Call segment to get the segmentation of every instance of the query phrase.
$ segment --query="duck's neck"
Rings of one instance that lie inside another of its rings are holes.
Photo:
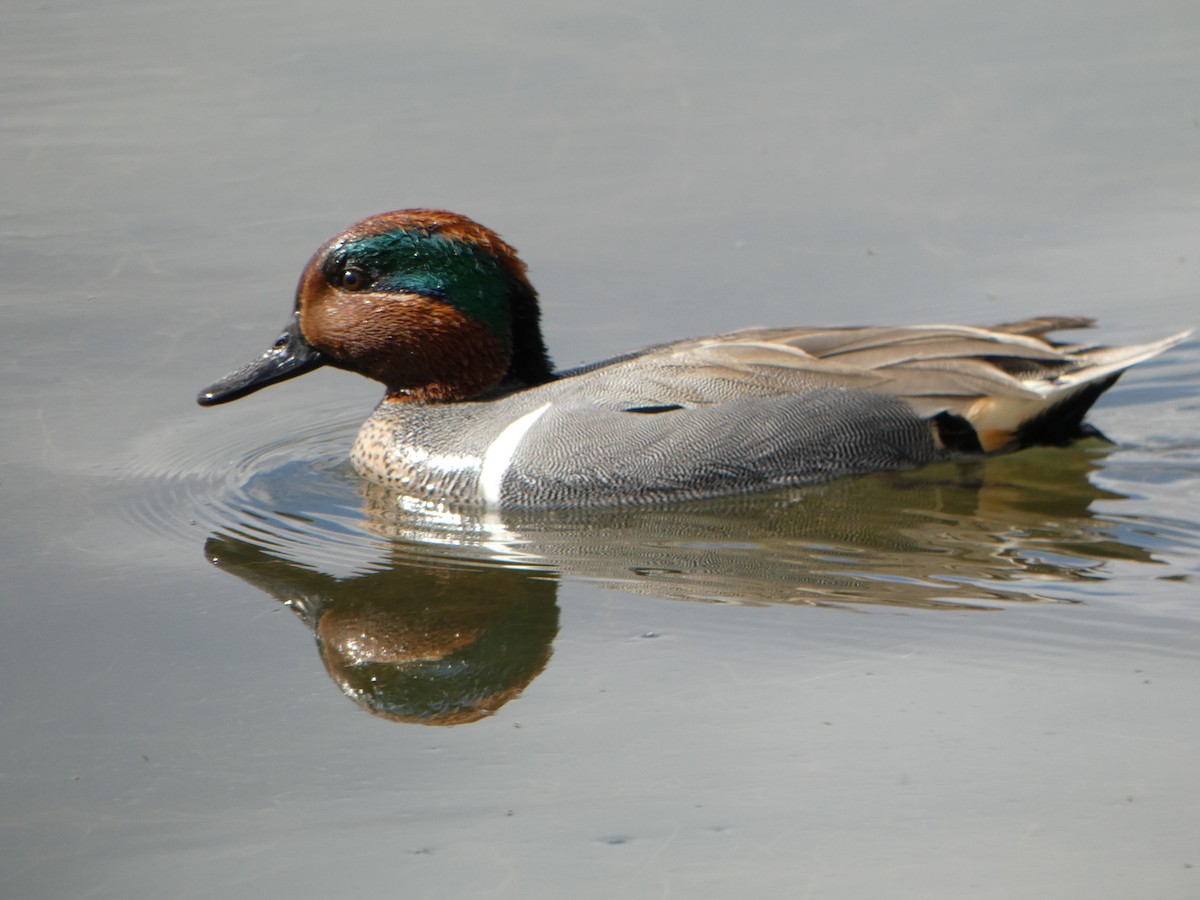
[[[502,341],[483,323],[437,301],[426,301],[437,307],[415,318],[422,323],[421,338],[403,354],[385,354],[368,367],[366,354],[358,354],[358,370],[388,386],[386,402],[441,403],[472,400],[540,385],[555,379],[539,327],[539,313],[536,294],[524,278],[516,278],[509,294],[511,331]],[[431,321],[450,327],[435,328],[430,326]]]
[[[511,266],[510,271],[512,286],[509,294],[512,328],[512,354],[504,381],[525,386],[534,386],[554,379],[553,370],[540,328],[540,310],[536,292],[526,277],[522,267]]]

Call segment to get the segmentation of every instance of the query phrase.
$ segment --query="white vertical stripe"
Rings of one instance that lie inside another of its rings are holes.
[[[479,487],[484,500],[488,505],[497,506],[500,501],[502,482],[522,439],[538,420],[550,409],[550,402],[520,417],[505,427],[488,447],[484,454],[480,472]]]

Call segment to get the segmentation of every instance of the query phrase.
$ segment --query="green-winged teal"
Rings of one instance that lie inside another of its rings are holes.
[[[263,356],[203,391],[201,405],[220,404],[327,364],[382,381],[387,394],[358,434],[352,458],[360,473],[427,502],[502,507],[551,507],[657,502],[767,489],[862,473],[913,467],[953,456],[1001,453],[1041,443],[1060,444],[1090,432],[1082,416],[1124,369],[1181,342],[1187,333],[1137,346],[1105,347],[1050,342],[1047,332],[1092,324],[1085,318],[1046,317],[990,327],[947,326],[755,329],[664,344],[567,371],[553,370],[540,333],[538,299],[514,250],[491,230],[452,212],[413,208],[364,219],[328,242],[310,260],[299,283],[294,310],[281,336]]]

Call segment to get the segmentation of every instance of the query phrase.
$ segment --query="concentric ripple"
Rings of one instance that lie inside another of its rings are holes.
[[[262,437],[261,429],[232,427],[216,433],[202,422],[149,435],[128,474],[146,484],[129,507],[130,516],[143,527],[192,541],[217,532],[256,544],[267,551],[333,573],[348,573],[377,565],[388,543],[365,531],[359,480],[347,459],[361,417],[330,409],[309,409],[302,422],[273,419],[271,432],[288,436],[265,444],[253,443]]]

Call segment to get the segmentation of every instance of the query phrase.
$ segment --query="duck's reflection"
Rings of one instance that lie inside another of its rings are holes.
[[[916,471],[846,479],[791,491],[666,506],[505,514],[502,518],[453,513],[443,509],[415,510],[375,483],[361,487],[369,528],[411,555],[454,553],[459,558],[534,562],[629,591],[670,598],[744,603],[865,604],[928,608],[983,608],[990,601],[1040,601],[1039,586],[1103,576],[1103,562],[1112,559],[1151,561],[1145,548],[1120,542],[1114,526],[1092,515],[1095,501],[1122,499],[1090,483],[1099,448],[1036,451],[977,462],[932,466]]]
[[[558,627],[555,580],[510,567],[474,567],[409,564],[340,580],[271,554],[246,541],[214,535],[205,545],[210,560],[293,609],[313,631],[326,670],[346,695],[373,713],[397,721],[446,726],[475,721],[499,708],[516,695],[546,666]]]
[[[872,604],[941,609],[995,609],[998,602],[1038,602],[1071,581],[1103,578],[1106,560],[1153,561],[1147,549],[1122,539],[1118,526],[1093,514],[1096,501],[1122,499],[1091,484],[1098,448],[1028,452],[970,464],[944,464],[915,472],[850,479],[789,492],[663,507],[487,516],[406,507],[379,485],[360,484],[369,530],[388,539],[389,557],[365,574],[340,579],[315,571],[283,551],[224,536],[210,538],[206,550],[215,563],[294,609],[314,632],[326,669],[347,695],[373,712],[400,721],[449,725],[478,720],[516,696],[546,666],[558,626],[557,579],[560,574],[660,597],[716,602],[819,604]],[[286,548],[286,535],[275,535],[271,545]]]

